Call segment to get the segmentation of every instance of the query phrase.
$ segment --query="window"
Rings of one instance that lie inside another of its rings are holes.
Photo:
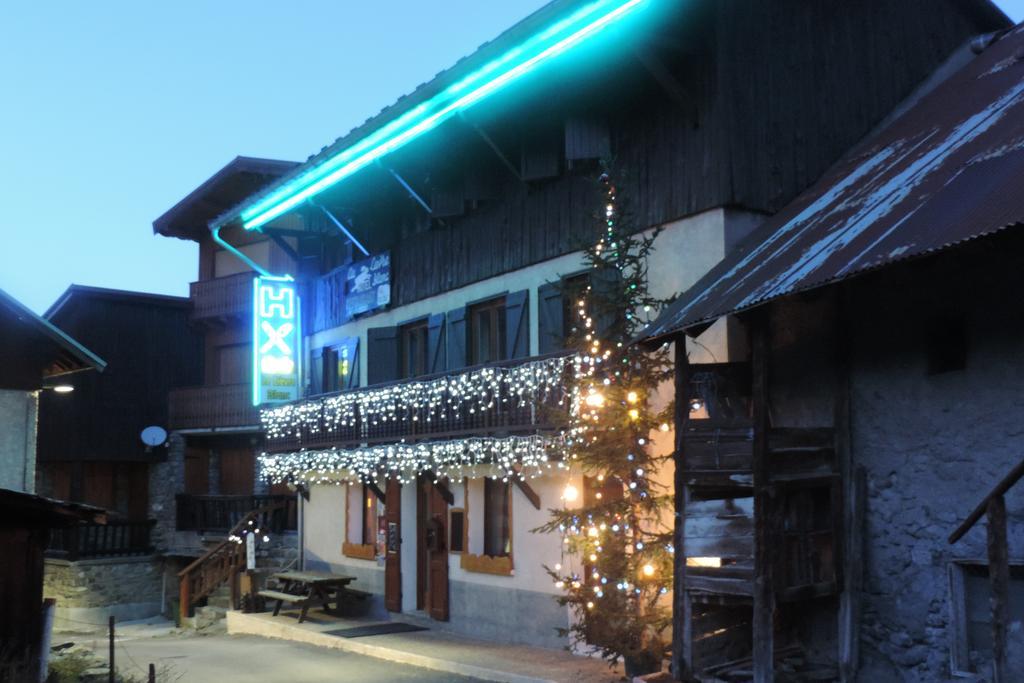
[[[326,393],[347,390],[358,386],[358,337],[346,338],[345,343],[336,346],[323,349],[323,392]]]
[[[509,556],[511,552],[510,521],[510,483],[485,477],[484,484],[484,555],[495,557]]]
[[[454,553],[461,553],[465,551],[466,547],[466,521],[464,508],[451,508],[449,515],[449,552]]]
[[[361,543],[365,545],[372,545],[376,543],[377,539],[377,496],[370,487],[364,484],[362,487],[362,538]]]
[[[979,561],[959,560],[950,564],[950,590],[953,619],[952,673],[962,675],[990,672],[992,659],[992,636],[990,599],[991,587],[987,564]],[[1009,588],[1008,611],[1010,622],[1020,621],[1024,612],[1024,565],[1011,563]],[[1012,626],[1008,631],[1008,649],[1010,669],[1015,668]]]
[[[506,358],[506,332],[505,301],[503,297],[472,306],[469,310],[470,320],[470,353],[469,364],[474,365],[495,362]]]
[[[420,376],[428,373],[428,325],[426,320],[422,320],[404,325],[400,329],[401,371],[403,378],[410,378]]]
[[[562,297],[562,321],[563,325],[562,334],[566,347],[577,326],[581,323],[578,308],[579,302],[585,293],[589,284],[589,275],[585,273],[564,278],[561,283]]]

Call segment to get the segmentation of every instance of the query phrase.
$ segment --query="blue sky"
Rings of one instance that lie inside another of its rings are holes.
[[[152,235],[152,221],[237,154],[301,160],[542,5],[547,0],[374,0],[327,0],[284,3],[267,0],[180,0],[164,3],[111,0],[100,2],[21,2],[0,4],[0,207],[0,287],[41,313],[71,283],[185,295],[197,272],[194,244]],[[1016,21],[1024,20],[1024,0],[1001,0],[997,3]]]

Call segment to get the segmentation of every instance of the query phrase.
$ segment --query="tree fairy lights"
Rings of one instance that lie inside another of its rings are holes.
[[[574,351],[571,406],[565,417],[565,461],[585,474],[583,491],[567,486],[562,509],[552,511],[552,520],[538,530],[562,534],[562,557],[547,569],[557,590],[559,603],[569,605],[577,619],[564,633],[580,644],[595,648],[612,663],[623,656],[629,670],[641,674],[659,670],[671,617],[664,595],[671,589],[672,571],[671,527],[662,521],[672,501],[654,478],[666,456],[652,454],[649,441],[652,432],[667,431],[672,405],[656,411],[651,402],[653,392],[670,378],[672,368],[665,346],[650,353],[629,343],[653,309],[665,303],[649,295],[647,261],[657,234],[640,234],[608,171],[600,177],[601,203],[595,218],[600,237],[584,254],[590,270],[589,285],[578,291],[568,290],[576,323],[568,346]]]
[[[261,475],[270,483],[340,484],[350,480],[375,483],[379,477],[394,478],[403,484],[415,481],[417,474],[431,472],[436,479],[489,476],[507,481],[514,478],[526,479],[551,473],[566,466],[559,460],[550,458],[549,453],[558,450],[557,437],[531,435],[502,437],[476,437],[456,440],[382,445],[348,449],[308,450],[284,454],[262,454],[259,458]]]
[[[265,435],[269,442],[292,438],[302,439],[302,435],[359,426],[370,428],[391,423],[418,422],[428,423],[460,418],[495,409],[499,406],[520,408],[555,402],[560,406],[565,404],[567,397],[565,388],[566,368],[570,362],[569,357],[556,357],[526,363],[511,367],[487,367],[430,380],[406,382],[318,398],[260,410],[260,416]]]

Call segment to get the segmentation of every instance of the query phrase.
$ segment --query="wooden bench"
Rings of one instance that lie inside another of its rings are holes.
[[[277,600],[273,613],[273,617],[278,615],[283,603],[287,602],[302,608],[302,613],[299,621],[304,619],[310,600],[308,596],[304,595],[299,595],[273,590],[262,590],[258,592],[258,596],[271,600]]]

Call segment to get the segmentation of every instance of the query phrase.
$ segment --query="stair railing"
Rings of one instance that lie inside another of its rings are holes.
[[[993,648],[993,683],[1005,683],[1009,680],[1006,669],[1007,636],[1009,589],[1009,562],[1005,495],[1024,475],[1024,460],[1015,467],[984,497],[967,518],[949,537],[949,543],[953,544],[965,535],[984,515],[987,522],[987,549],[991,594],[991,609]]]
[[[237,608],[240,598],[239,575],[245,566],[246,558],[245,544],[232,539],[237,537],[252,524],[257,529],[262,522],[269,526],[271,514],[286,507],[291,503],[290,498],[271,502],[244,515],[228,533],[226,539],[218,544],[179,572],[179,608],[182,621],[189,617],[193,606],[211,594],[227,581],[230,585],[232,606]]]

